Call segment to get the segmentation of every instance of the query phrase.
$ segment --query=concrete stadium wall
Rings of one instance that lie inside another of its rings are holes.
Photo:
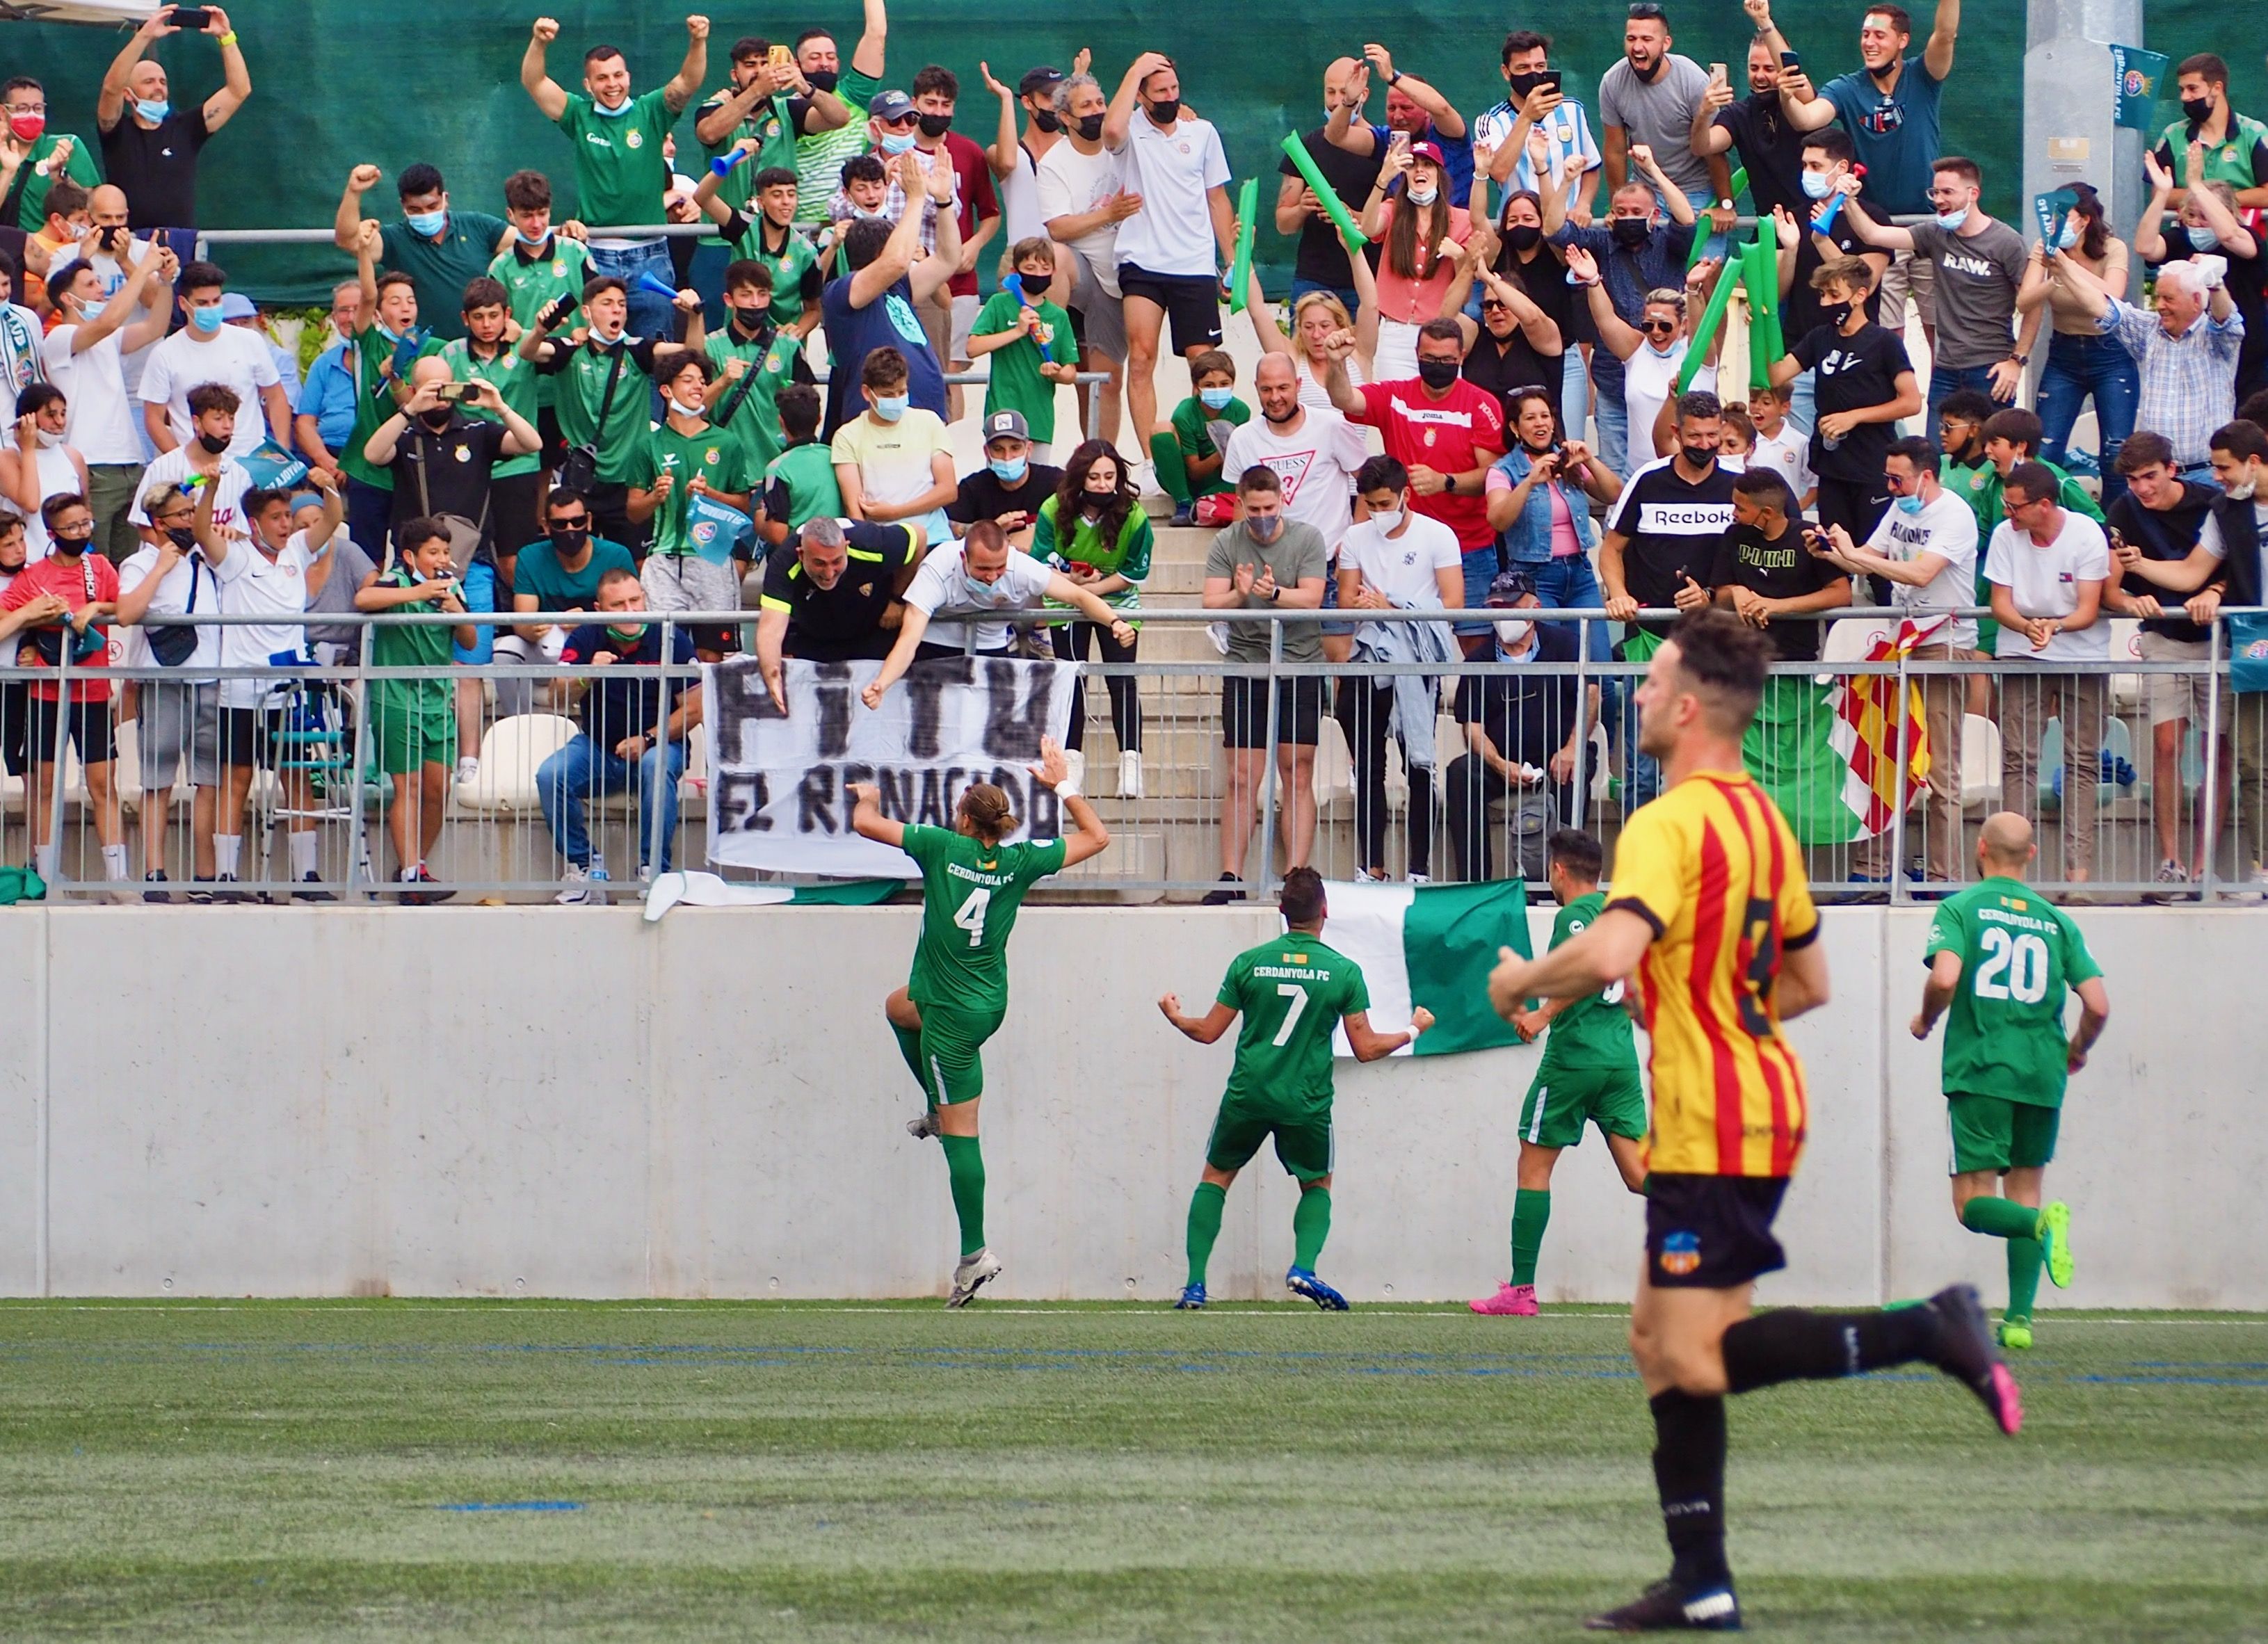
[[[651,928],[632,910],[164,910],[23,909],[0,918],[0,987],[18,1002],[17,1053],[0,1061],[0,1294],[107,1295],[880,1296],[940,1294],[953,1253],[951,1208],[937,1152],[902,1131],[917,1101],[878,1008],[904,972],[917,917],[910,909],[678,910]],[[1229,956],[1273,927],[1263,911],[1042,907],[1025,913],[1012,951],[1014,1009],[988,1052],[989,1235],[1008,1263],[1000,1296],[1165,1299],[1181,1282],[1182,1218],[1229,1056],[1187,1043],[1157,1017],[1160,992],[1207,999]],[[2268,1308],[2268,1273],[2235,1255],[2268,1243],[2263,1068],[2251,1046],[2268,913],[2124,910],[2080,916],[2109,971],[2115,1019],[2068,1107],[2054,1186],[2077,1206],[2078,1305]],[[1780,1223],[1795,1264],[1764,1287],[1778,1299],[1863,1304],[1970,1277],[1998,1293],[1999,1246],[1962,1233],[1948,1215],[1935,1049],[1909,1039],[1926,913],[1840,909],[1827,915],[1835,1003],[1793,1028],[1810,1072],[1814,1139]],[[1538,1052],[1528,1049],[1341,1069],[1336,1220],[1324,1271],[1358,1301],[1460,1300],[1504,1276],[1517,1107]],[[1594,1139],[1562,1161],[1543,1279],[1547,1299],[1613,1300],[1628,1295],[1643,1223]],[[1273,1296],[1290,1251],[1291,1183],[1264,1155],[1235,1187],[1214,1266],[1217,1294]]]

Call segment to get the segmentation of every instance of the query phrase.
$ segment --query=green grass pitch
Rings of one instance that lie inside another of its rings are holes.
[[[1198,1316],[1132,1307],[468,1304],[465,1303],[0,1304],[0,1637],[934,1640],[1490,1640],[1572,1638],[1585,1611],[1624,1599],[1666,1567],[1646,1459],[1651,1433],[1613,1310],[1554,1310],[1537,1321],[1478,1319],[1447,1309],[1225,1307]],[[2268,1319],[2050,1315],[2021,1366],[2029,1419],[2020,1440],[1999,1439],[1969,1395],[1930,1374],[1778,1390],[1734,1403],[1731,1547],[1752,1630],[1790,1640],[2199,1640],[2268,1636]]]

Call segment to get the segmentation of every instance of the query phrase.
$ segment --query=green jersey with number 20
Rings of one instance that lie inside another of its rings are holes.
[[[1542,1064],[1547,1067],[1590,1070],[1636,1068],[1637,1058],[1632,1021],[1623,1003],[1627,983],[1618,980],[1603,991],[1571,1002],[1551,1020]],[[1604,893],[1595,890],[1570,902],[1556,917],[1550,945],[1555,950],[1592,924],[1604,909]]]
[[[1224,1100],[1247,1108],[1295,1117],[1328,1117],[1333,1098],[1333,1036],[1342,1018],[1370,1008],[1366,984],[1359,965],[1312,934],[1293,931],[1241,953],[1232,962],[1216,997],[1241,1014],[1236,1050]]]
[[[2066,991],[2102,974],[2071,918],[2021,881],[1996,875],[1941,903],[1933,920],[1925,962],[1947,950],[1960,954],[1963,969],[1948,1014],[1941,1081],[1946,1094],[1988,1095],[2029,1105],[2060,1107],[2067,1081]]]
[[[916,1004],[975,1014],[1005,1011],[1007,993],[1006,946],[1022,902],[1032,883],[1064,867],[1067,843],[1061,839],[990,846],[955,831],[917,824],[905,829],[902,848],[923,867],[924,920],[908,986]]]

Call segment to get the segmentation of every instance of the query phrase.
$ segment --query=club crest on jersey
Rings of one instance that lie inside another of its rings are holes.
[[[1699,1236],[1696,1234],[1686,1232],[1674,1232],[1664,1236],[1659,1259],[1662,1272],[1675,1276],[1688,1275],[1697,1270],[1701,1261]]]

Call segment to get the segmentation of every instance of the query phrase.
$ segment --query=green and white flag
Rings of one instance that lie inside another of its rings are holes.
[[[782,884],[728,881],[709,872],[669,872],[655,878],[645,897],[644,917],[646,923],[658,922],[670,909],[681,905],[711,907],[797,904],[801,905],[871,906],[905,888],[904,881],[894,880],[840,881],[817,884]]]
[[[1518,1035],[1489,1006],[1486,982],[1504,946],[1526,957],[1531,955],[1525,883],[1514,879],[1469,885],[1413,886],[1367,881],[1329,883],[1324,940],[1362,967],[1371,1001],[1370,1025],[1386,1034],[1408,1028],[1414,1004],[1433,1012],[1437,1024],[1418,1040],[1413,1054],[1432,1056],[1518,1044]],[[1352,1056],[1342,1028],[1335,1036],[1336,1055]]]

